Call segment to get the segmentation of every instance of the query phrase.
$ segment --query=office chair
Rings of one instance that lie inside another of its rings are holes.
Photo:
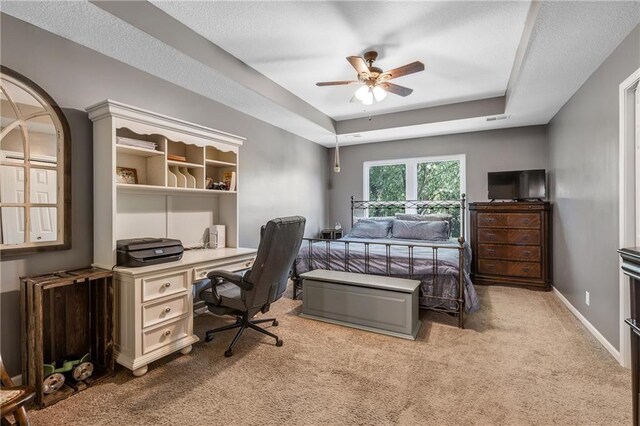
[[[212,282],[199,290],[198,297],[205,302],[210,312],[219,315],[229,315],[237,317],[235,323],[207,331],[205,340],[208,342],[212,340],[215,333],[236,328],[240,328],[225,353],[226,358],[232,356],[233,348],[247,327],[276,339],[276,346],[283,346],[283,341],[278,336],[261,328],[257,324],[271,322],[273,326],[278,326],[276,318],[251,320],[258,312],[267,313],[271,304],[280,298],[286,289],[290,271],[301,245],[306,218],[298,216],[272,219],[261,228],[261,238],[253,267],[242,275],[235,274],[222,270],[212,271],[207,276]]]

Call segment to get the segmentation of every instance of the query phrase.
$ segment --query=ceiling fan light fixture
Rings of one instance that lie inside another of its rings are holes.
[[[376,101],[379,102],[383,100],[387,96],[387,92],[381,87],[377,85],[372,88],[372,93],[375,98]]]
[[[372,105],[374,100],[374,96],[372,91],[369,87],[363,100],[362,98],[362,103],[365,105]]]
[[[366,85],[365,85],[361,87],[355,92],[355,97],[361,101],[363,101],[368,97],[369,87]]]
[[[384,71],[380,68],[373,66],[378,56],[377,51],[368,51],[362,56],[350,56],[346,58],[357,73],[357,81],[351,80],[346,80],[322,82],[315,83],[318,86],[337,86],[361,83],[364,85],[357,89],[350,102],[352,102],[356,99],[366,105],[371,105],[375,102],[379,102],[386,98],[387,93],[391,93],[398,96],[405,97],[410,95],[414,90],[387,81],[418,72],[424,71],[425,67],[422,62],[416,61],[391,70]]]

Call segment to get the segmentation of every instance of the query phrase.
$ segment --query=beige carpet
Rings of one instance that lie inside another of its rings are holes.
[[[467,330],[458,330],[453,319],[440,314],[422,313],[423,325],[417,341],[408,341],[297,317],[302,303],[290,299],[290,293],[272,307],[272,314],[278,315],[280,326],[271,328],[284,339],[284,347],[277,348],[271,339],[251,331],[245,332],[231,359],[222,355],[233,334],[225,332],[210,343],[199,342],[188,356],[175,355],[151,364],[147,375],[137,379],[123,369],[111,380],[43,410],[30,412],[33,425],[189,425],[201,424],[242,425],[399,424],[410,425],[435,424],[513,424],[560,425],[579,424],[626,425],[631,423],[630,373],[620,367],[551,293],[496,287],[478,287],[483,309],[467,318]],[[227,321],[208,315],[195,318],[198,333]]]

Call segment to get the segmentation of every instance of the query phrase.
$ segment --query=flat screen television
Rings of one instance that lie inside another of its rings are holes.
[[[527,170],[515,171],[493,172],[488,172],[488,198],[494,200],[502,200],[506,199],[511,200],[544,199],[546,195],[546,172],[543,168],[539,170]]]

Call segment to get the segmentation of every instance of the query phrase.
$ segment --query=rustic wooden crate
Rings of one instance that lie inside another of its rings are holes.
[[[113,346],[114,342],[114,291],[112,271],[95,268],[88,268],[72,271],[64,271],[33,277],[21,278],[21,307],[22,371],[23,383],[33,386],[36,391],[35,403],[40,407],[46,407],[67,397],[113,374],[114,368]],[[52,394],[45,395],[42,388],[44,363],[51,363],[71,354],[82,355],[91,352],[91,361],[94,365],[94,372],[91,377],[81,382],[66,381],[64,387]]]

